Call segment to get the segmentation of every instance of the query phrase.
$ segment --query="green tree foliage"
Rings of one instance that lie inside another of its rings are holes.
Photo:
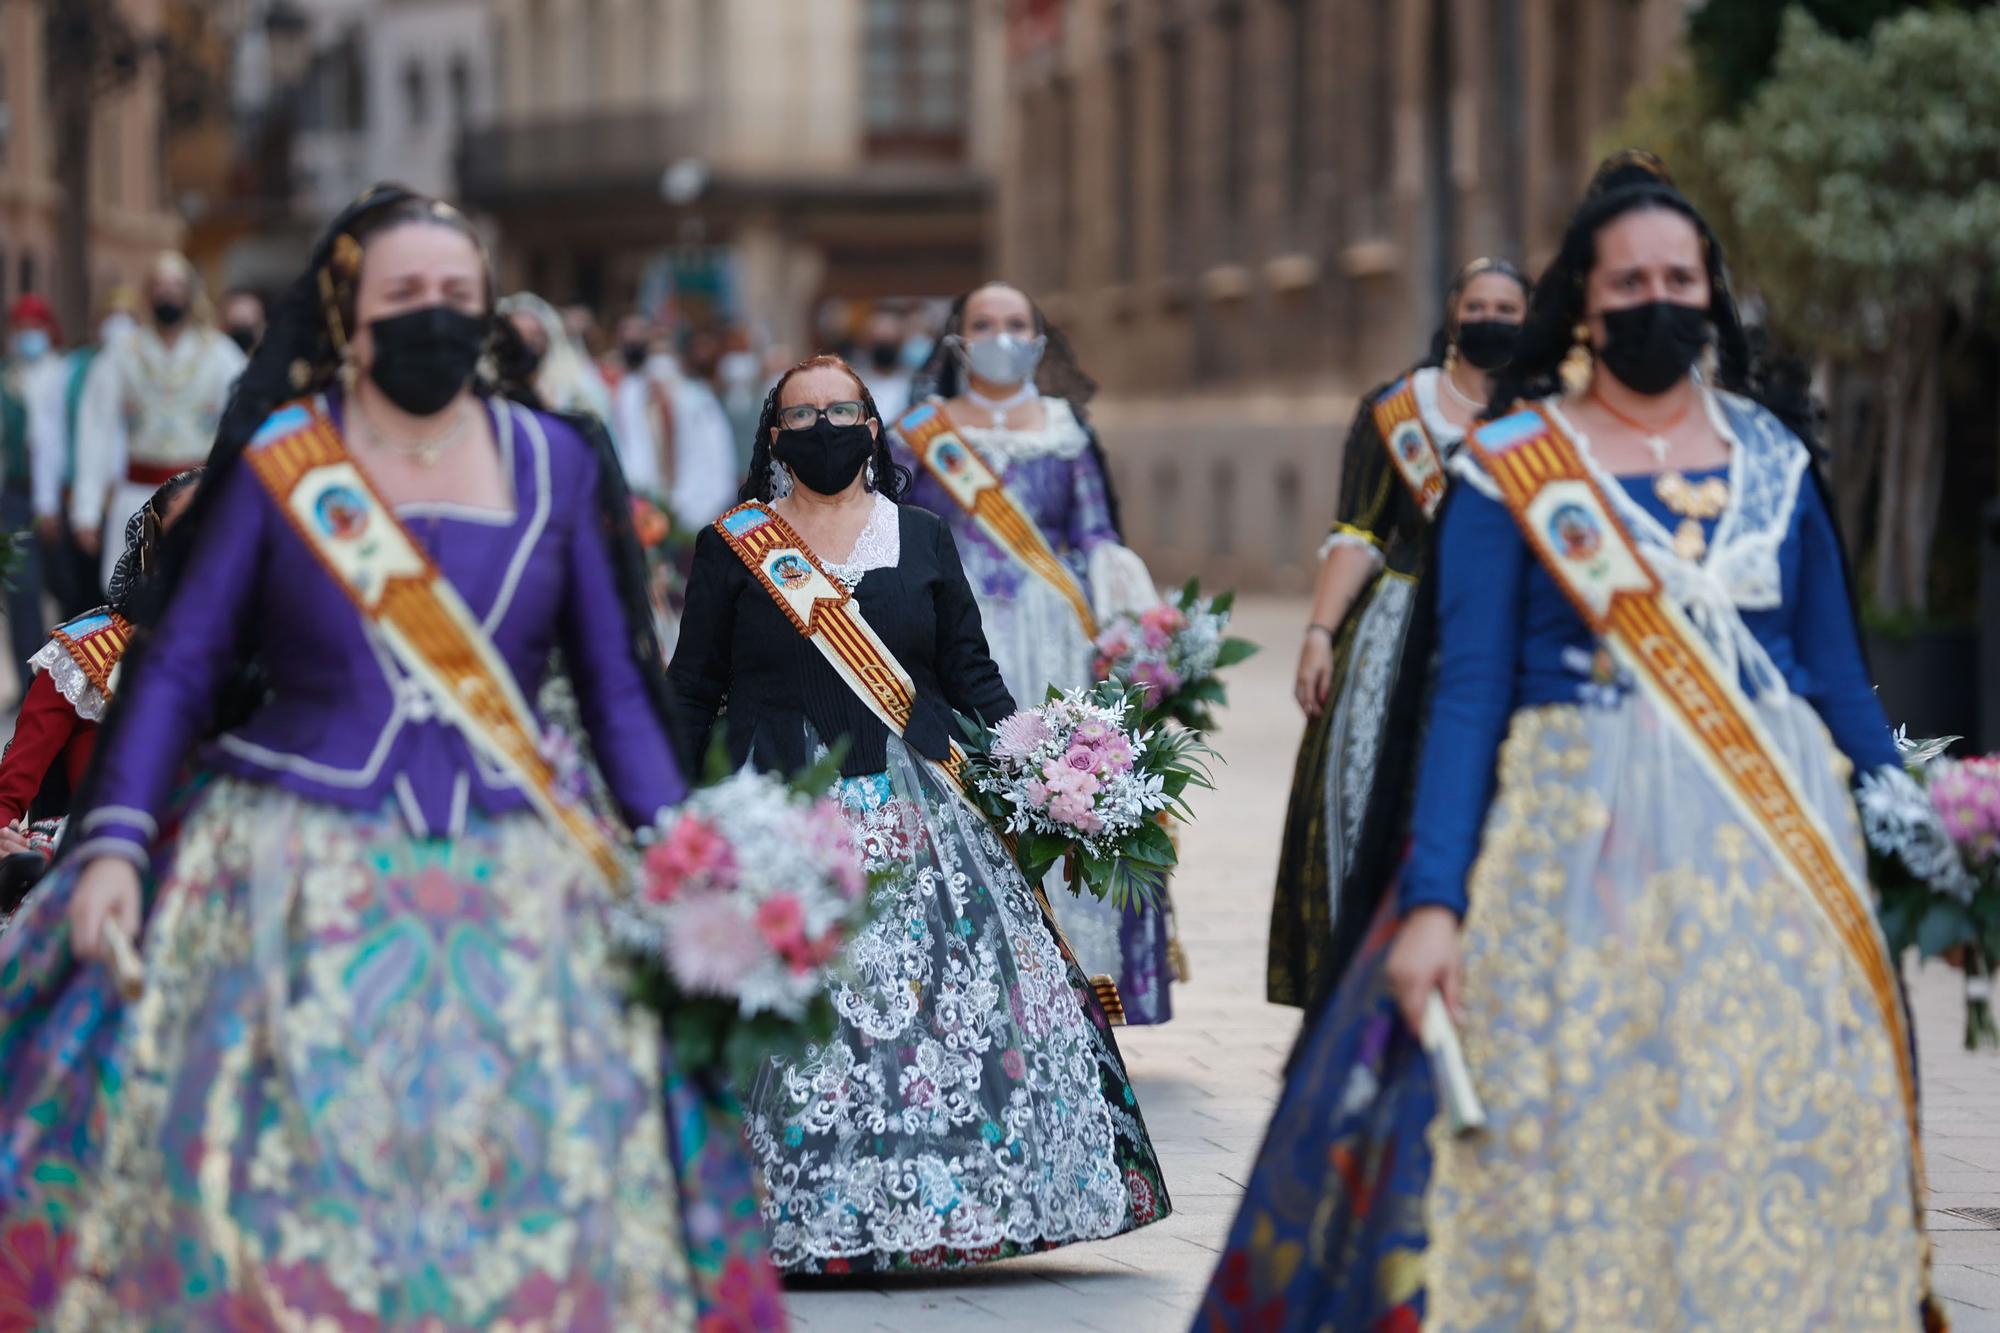
[[[1871,592],[1878,609],[1889,613],[1924,610],[1928,594],[1930,551],[1944,476],[1943,368],[1992,306],[2000,274],[2000,9],[1976,12],[1913,10],[1877,25],[1868,41],[1845,41],[1798,12],[1788,17],[1774,71],[1734,122],[1711,126],[1703,156],[1729,196],[1738,257],[1769,298],[1772,323],[1791,343],[1837,361],[1871,360],[1880,371],[1880,412],[1871,445],[1876,486]]]
[[[1932,551],[1945,473],[1944,377],[1968,337],[1992,317],[2000,274],[2000,9],[1990,5],[1922,6],[1845,4],[1840,26],[1821,26],[1808,12],[1828,5],[1795,6],[1783,20],[1775,59],[1766,61],[1747,100],[1731,108],[1732,65],[1697,55],[1634,96],[1617,142],[1647,146],[1664,157],[1677,182],[1716,227],[1741,287],[1782,345],[1806,355],[1827,371],[1835,488],[1849,536],[1865,535],[1869,600],[1884,617],[1920,616],[1930,604]],[[1751,43],[1757,14],[1776,22],[1781,5],[1714,0],[1701,12],[1712,43],[1728,18]],[[1867,28],[1863,9],[1904,11]]]
[[[1988,7],[1995,0],[1931,0],[1927,3],[1904,0],[1708,0],[1691,16],[1687,41],[1704,78],[1711,85],[1722,109],[1732,113],[1750,99],[1769,75],[1779,52],[1786,13],[1799,10],[1812,18],[1824,31],[1842,39],[1866,38],[1877,22],[1913,8],[1970,10]]]

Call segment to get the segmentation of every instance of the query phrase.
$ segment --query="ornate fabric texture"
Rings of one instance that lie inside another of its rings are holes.
[[[706,1310],[732,1274],[737,1306],[780,1319],[770,1270],[728,1221],[747,1210],[750,1187],[740,1143],[684,1137],[704,1116],[648,1019],[623,1009],[598,921],[594,879],[534,815],[472,816],[456,841],[412,839],[393,810],[361,817],[253,783],[222,779],[195,800],[146,933],[148,989],[133,1009],[119,1011],[98,968],[74,969],[63,924],[71,875],[44,885],[0,946],[0,1125],[0,1230],[48,1260],[0,1298],[39,1308],[58,1297],[53,1328],[262,1327],[292,1319],[315,1328],[690,1328],[698,1306],[689,1248],[702,1254]],[[702,1194],[728,1181],[735,1198]]]
[[[84,720],[95,723],[101,721],[109,701],[61,643],[51,640],[29,658],[29,667],[45,671],[57,689]]]
[[[1912,1208],[1911,1151],[1888,1030],[1830,928],[1640,695],[1609,708],[1537,707],[1515,714],[1469,897],[1463,1039],[1490,1129],[1469,1142],[1431,1131],[1437,1161],[1426,1212],[1432,1233],[1427,1329],[1731,1328],[1753,1310],[1761,1327],[1887,1330],[1918,1327],[1923,1243]],[[1759,703],[1759,712],[1853,859],[1862,856],[1846,764],[1808,704],[1793,697]]]
[[[840,1273],[912,1267],[954,1267],[1115,1235],[1167,1215],[1169,1200],[1120,1056],[1082,975],[1056,944],[1017,868],[983,819],[893,740],[887,773],[843,780],[838,792],[870,866],[893,871],[877,895],[878,919],[846,952],[852,979],[834,992],[838,1034],[796,1062],[773,1062],[747,1097],[749,1140],[762,1165],[774,1259],[790,1271]]]

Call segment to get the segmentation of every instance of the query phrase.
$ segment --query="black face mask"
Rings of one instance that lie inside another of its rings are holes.
[[[253,350],[258,340],[256,330],[246,327],[238,326],[229,328],[226,332],[228,337],[243,351],[248,354]]]
[[[370,326],[375,349],[369,373],[374,383],[399,409],[416,416],[432,416],[447,407],[470,379],[482,352],[489,321],[440,304],[373,321]]]
[[[875,440],[866,423],[844,427],[834,427],[822,417],[813,427],[803,430],[781,430],[773,447],[773,457],[790,470],[800,485],[820,495],[836,495],[847,489],[869,461],[874,450]]]
[[[151,308],[156,326],[165,329],[170,329],[178,326],[187,316],[187,307],[184,303],[169,301],[156,301]]]
[[[1462,323],[1458,329],[1456,342],[1460,353],[1469,364],[1479,370],[1489,372],[1502,368],[1511,360],[1520,337],[1521,327],[1518,323],[1489,320]]]
[[[637,371],[644,366],[649,357],[649,348],[644,344],[626,344],[621,347],[621,356],[628,370]]]
[[[896,368],[900,361],[902,349],[898,342],[875,343],[870,349],[870,358],[875,370],[886,373]]]
[[[1606,340],[1598,355],[1605,368],[1620,382],[1637,393],[1650,396],[1664,393],[1685,377],[1706,344],[1708,316],[1704,308],[1666,301],[1655,301],[1603,313]]]

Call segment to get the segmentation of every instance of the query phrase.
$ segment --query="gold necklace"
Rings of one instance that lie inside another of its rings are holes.
[[[373,443],[384,452],[403,458],[424,469],[433,468],[448,451],[455,447],[464,437],[472,419],[472,414],[461,405],[452,422],[429,438],[410,441],[392,441],[385,436],[357,397],[356,405]]]
[[[1708,477],[1698,484],[1690,482],[1678,469],[1658,474],[1653,481],[1657,498],[1670,510],[1682,518],[1671,540],[1676,555],[1692,563],[1704,557],[1709,546],[1701,523],[1720,517],[1730,501],[1730,486],[1721,477]]]

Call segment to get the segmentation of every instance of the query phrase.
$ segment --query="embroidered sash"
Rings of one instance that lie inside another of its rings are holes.
[[[850,592],[831,577],[802,537],[775,511],[753,500],[730,510],[714,522],[719,533],[793,625],[816,648],[848,686],[895,735],[904,735],[912,715],[916,689],[910,676],[863,617]],[[949,757],[941,766],[951,780],[963,789],[963,754],[954,742]]]
[[[850,592],[831,577],[802,537],[776,511],[752,500],[718,517],[714,527],[796,629],[812,644],[877,718],[897,736],[903,736],[912,714],[916,688],[910,676],[863,617]],[[1098,975],[1089,980],[1111,1024],[1124,1023],[1124,1009],[1113,977]],[[1072,960],[1075,956],[1041,884],[1030,887],[1050,929]],[[934,765],[964,794],[964,751],[953,741],[946,761]]]
[[[131,625],[115,611],[101,611],[92,613],[54,629],[50,636],[104,698],[107,703],[113,698],[119,666],[131,636]]]
[[[1877,928],[1870,893],[1836,851],[1836,838],[1817,810],[1800,797],[1801,784],[1735,680],[1679,607],[1662,594],[1662,583],[1584,463],[1575,445],[1538,409],[1528,409],[1487,424],[1468,436],[1468,445],[1493,478],[1530,547],[1585,621],[1677,729],[1714,781],[1786,867],[1827,921],[1878,1006],[1894,1049],[1915,1161],[1914,1180],[1921,1190],[1922,1170],[1909,1030],[1896,975]]]
[[[1428,521],[1434,518],[1447,490],[1447,479],[1443,459],[1421,418],[1413,379],[1406,376],[1379,398],[1371,410],[1391,463]]]
[[[1024,513],[999,476],[976,451],[964,442],[940,405],[928,401],[907,412],[896,428],[924,468],[985,534],[1031,572],[1051,586],[1071,604],[1087,638],[1095,639],[1099,629],[1085,591],[1069,568],[1059,559],[1034,521]]]
[[[614,888],[623,885],[628,873],[616,848],[586,813],[557,796],[555,772],[540,750],[532,714],[509,669],[460,595],[406,530],[348,454],[338,430],[319,408],[295,403],[274,415],[253,440],[244,458],[294,530],[382,638],[406,673],[424,689],[436,708],[482,754],[516,782],[554,829],[569,835]]]

